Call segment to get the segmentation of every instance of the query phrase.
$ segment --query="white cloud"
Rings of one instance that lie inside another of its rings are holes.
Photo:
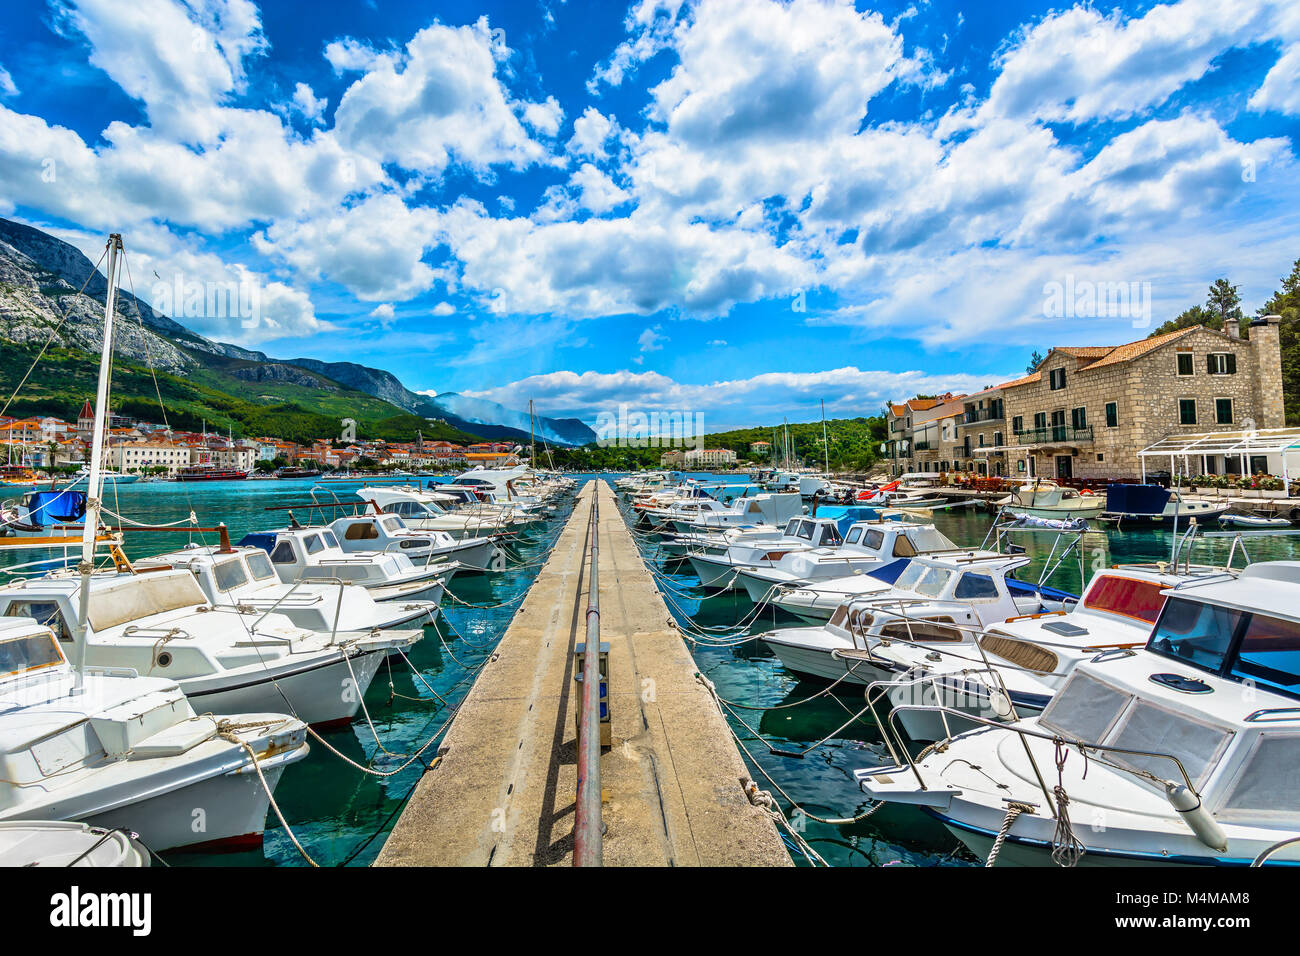
[[[681,383],[659,372],[626,370],[611,373],[560,371],[531,376],[499,387],[464,393],[515,407],[533,398],[552,415],[579,415],[593,421],[596,409],[616,409],[621,402],[635,408],[698,411],[706,414],[706,428],[769,424],[789,414],[795,421],[801,414],[811,421],[819,416],[819,402],[825,399],[828,416],[876,415],[886,401],[908,395],[949,391],[973,393],[999,376],[940,375],[919,371],[870,371],[848,366],[811,373],[766,373],[744,378],[699,384]]]
[[[126,6],[107,0],[73,0],[58,12],[65,23],[90,42],[90,62],[104,71],[128,94],[144,103],[152,127],[187,141],[210,142],[220,133],[213,119],[214,109],[227,95],[245,88],[245,59],[264,53],[267,47],[256,6],[249,0],[191,0],[184,4],[169,0],[135,0]]]
[[[436,304],[431,311],[434,316],[443,317],[451,315],[455,313],[455,307],[449,303],[444,301]]]
[[[383,328],[388,329],[395,319],[395,309],[391,303],[382,303],[374,308],[368,315],[372,318],[377,319],[380,324]]]
[[[326,278],[343,285],[360,299],[368,301],[404,301],[432,287],[440,273],[421,260],[426,248],[433,245],[434,230],[438,217],[434,210],[407,207],[396,195],[387,194],[370,197],[330,216],[319,216],[301,221],[280,221],[253,236],[254,247],[261,253],[279,258],[310,279]]]
[[[683,0],[638,0],[629,10],[625,18],[625,27],[634,37],[619,44],[609,59],[597,66],[587,85],[588,92],[597,95],[602,84],[617,87],[638,66],[669,46],[672,34],[684,5]]]
[[[1203,76],[1220,53],[1274,34],[1283,5],[1267,0],[1227,4],[1216,0],[1181,0],[1177,3],[1155,5],[1139,17],[1126,17],[1117,9],[1105,15],[1090,7],[1077,6],[1049,15],[1028,30],[994,60],[999,72],[985,108],[992,115],[1017,116],[1078,123],[1098,119],[1122,119],[1159,104],[1184,85]]]
[[[537,132],[549,137],[554,137],[558,132],[564,113],[557,100],[553,96],[549,96],[545,102],[537,103],[527,103],[524,107],[524,121]]]
[[[1285,50],[1268,73],[1259,89],[1250,98],[1249,105],[1252,109],[1260,111],[1271,110],[1294,116],[1300,115],[1300,41]]]
[[[314,123],[322,121],[329,100],[322,98],[318,98],[308,84],[297,82],[292,100],[292,104],[295,109],[304,119]]]
[[[725,313],[734,303],[786,294],[790,289],[806,285],[813,270],[791,250],[776,247],[765,233],[735,229],[720,233],[701,223],[669,222],[635,212],[626,218],[542,223],[522,218],[500,219],[489,216],[481,205],[464,199],[440,217],[439,239],[448,244],[461,265],[461,284],[491,298],[492,311],[518,313],[558,312],[578,318],[627,313],[646,314],[675,306],[703,316]]]
[[[2,66],[0,66],[0,98],[13,96],[17,95],[19,91],[14,82],[10,73]]]
[[[640,352],[645,353],[663,350],[663,342],[669,341],[669,337],[660,333],[661,326],[657,325],[643,329],[637,340]]]
[[[723,339],[714,339],[707,342],[707,345],[711,347],[720,347],[727,346],[728,342]]]
[[[610,139],[618,137],[622,130],[613,115],[607,116],[590,106],[574,121],[574,133],[566,145],[567,151],[576,156],[590,158],[600,162],[609,156],[606,145]]]
[[[516,104],[497,76],[497,64],[510,52],[495,40],[485,16],[472,25],[452,28],[437,22],[415,34],[400,54],[375,54],[356,46],[327,48],[327,58],[337,67],[364,67],[365,71],[344,93],[335,112],[335,131],[343,144],[379,162],[394,162],[405,168],[437,176],[451,163],[460,163],[480,172],[497,163],[520,169],[548,159],[547,150],[528,136],[514,109],[531,110],[532,120],[558,128],[558,104]]]

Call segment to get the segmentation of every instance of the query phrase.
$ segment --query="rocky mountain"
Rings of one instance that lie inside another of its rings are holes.
[[[239,383],[272,384],[283,387],[274,397],[291,398],[307,409],[329,414],[341,406],[337,396],[357,393],[375,398],[395,415],[403,413],[444,422],[453,429],[484,437],[526,440],[529,434],[527,413],[449,393],[434,399],[408,389],[390,372],[349,362],[327,362],[310,358],[278,359],[259,351],[210,340],[156,311],[125,288],[120,290],[117,311],[126,320],[116,324],[117,355],[243,397]],[[34,227],[0,218],[0,339],[39,349],[50,337],[53,345],[98,354],[103,336],[103,300],[107,280],[78,248]],[[579,420],[537,417],[534,424],[539,436],[554,444],[576,445],[595,440],[595,433]],[[290,396],[283,388],[297,388]]]

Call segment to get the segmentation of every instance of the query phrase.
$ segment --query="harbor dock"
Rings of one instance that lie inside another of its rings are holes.
[[[475,681],[449,729],[435,766],[422,777],[375,863],[379,866],[548,866],[572,864],[577,770],[575,647],[583,643],[588,600],[590,516],[597,495],[600,639],[608,645],[608,697],[611,743],[601,754],[603,864],[626,866],[792,866],[784,844],[768,812],[751,804],[744,789],[750,777],[719,709],[696,676],[696,668],[616,506],[612,489],[602,480],[586,483],[563,531],[493,656]]]

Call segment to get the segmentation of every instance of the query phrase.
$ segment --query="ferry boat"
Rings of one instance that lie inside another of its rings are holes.
[[[319,469],[300,467],[284,467],[274,471],[274,477],[280,479],[302,479],[319,477],[322,473]]]
[[[200,464],[188,466],[179,470],[177,474],[177,480],[185,482],[202,481],[222,481],[243,480],[248,477],[248,472],[236,469],[217,468],[216,466]]]
[[[921,759],[913,758],[893,732],[894,718],[881,723],[894,763],[855,771],[861,789],[874,799],[919,806],[989,863],[1039,865],[1057,861],[1082,865],[1295,865],[1300,862],[1300,808],[1294,784],[1300,744],[1300,561],[1254,563],[1234,577],[1227,574],[1165,589],[1165,602],[1144,646],[1107,650],[1078,663],[1040,716],[1008,722],[979,720],[981,727],[944,741]],[[945,712],[947,708],[909,705],[909,709]],[[1068,818],[1060,795],[1068,795]]]

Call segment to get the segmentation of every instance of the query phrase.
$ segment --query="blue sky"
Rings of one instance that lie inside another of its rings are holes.
[[[1120,344],[1201,300],[1210,280],[1230,276],[1253,312],[1299,255],[1300,5],[1279,0],[1192,0],[1100,6],[747,0],[459,3],[203,0],[10,0],[0,21],[0,214],[36,224],[96,253],[107,230],[124,232],[139,294],[156,301],[164,284],[240,282],[252,319],[184,311],[175,317],[204,334],[278,355],[354,361],[389,369],[415,390],[457,391],[588,420],[614,406],[701,411],[710,428],[797,419],[875,413],[883,401],[920,391],[971,390],[1020,374],[1031,351],[1061,344]],[[1115,286],[1135,293],[1121,310],[1047,308],[1050,288]]]

